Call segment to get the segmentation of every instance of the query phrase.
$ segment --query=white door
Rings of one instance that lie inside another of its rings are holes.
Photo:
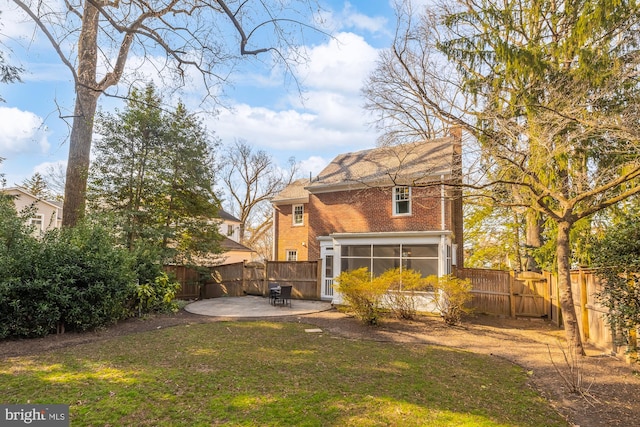
[[[321,300],[332,300],[334,293],[333,289],[334,273],[334,262],[333,247],[321,247],[322,270],[322,274],[321,281],[322,286],[321,293]]]

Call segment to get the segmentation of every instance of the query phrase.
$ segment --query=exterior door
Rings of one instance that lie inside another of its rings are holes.
[[[321,285],[322,286],[321,293],[321,300],[332,300],[334,293],[333,287],[334,275],[334,262],[333,247],[321,247],[322,270]]]

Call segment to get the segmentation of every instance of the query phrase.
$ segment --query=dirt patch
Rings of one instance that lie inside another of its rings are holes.
[[[570,392],[566,382],[559,376],[557,368],[570,377],[563,355],[563,331],[542,320],[512,319],[489,316],[477,316],[466,320],[462,326],[454,327],[447,326],[439,317],[421,317],[413,321],[400,321],[388,318],[380,327],[367,327],[352,317],[334,310],[306,315],[264,319],[271,321],[297,322],[314,325],[330,333],[352,339],[364,339],[393,342],[416,343],[453,347],[506,359],[523,367],[530,375],[531,382],[571,424],[582,427],[619,426],[637,426],[640,403],[635,397],[640,385],[640,379],[634,371],[635,367],[594,348],[587,347],[588,356],[579,360],[585,396]],[[231,319],[201,316],[181,311],[173,315],[162,315],[147,319],[131,319],[105,329],[89,333],[54,335],[39,339],[0,342],[0,358],[36,354],[59,348],[108,339],[113,337],[186,324],[212,322]]]

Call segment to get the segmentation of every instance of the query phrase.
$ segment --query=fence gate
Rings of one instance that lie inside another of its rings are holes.
[[[549,285],[545,277],[541,274],[533,272],[523,272],[518,274],[513,286],[513,295],[514,299],[516,316],[537,317],[548,317],[550,308],[549,297]]]

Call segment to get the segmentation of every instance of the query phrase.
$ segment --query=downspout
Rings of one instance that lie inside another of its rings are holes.
[[[444,231],[446,230],[445,219],[445,190],[444,179],[444,175],[441,175],[441,230]]]
[[[446,252],[447,254],[445,236],[444,232],[446,230],[445,199],[445,194],[444,175],[441,175],[441,231],[443,231],[441,235],[440,242],[439,276],[443,276],[447,270],[446,265],[447,259]]]

